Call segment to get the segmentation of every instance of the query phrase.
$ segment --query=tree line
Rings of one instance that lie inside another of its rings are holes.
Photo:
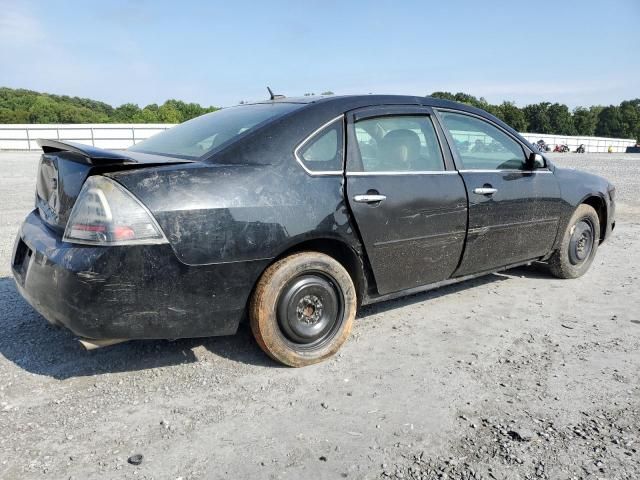
[[[114,107],[106,103],[85,98],[55,95],[20,89],[0,88],[0,124],[34,123],[179,123],[219,109],[213,106],[205,107],[198,104],[171,99],[160,105],[153,103],[140,108],[137,104],[129,103]],[[430,96],[466,103],[488,111],[504,121],[518,131],[545,134],[597,136],[620,138],[634,138],[640,142],[640,98],[623,101],[619,105],[580,107],[570,110],[565,104],[545,102],[519,107],[512,102],[506,101],[500,104],[491,104],[481,97],[477,97],[464,93],[434,92]],[[330,95],[334,92],[326,91],[321,95]]]
[[[464,93],[434,92],[429,96],[465,103],[485,110],[496,116],[520,132],[563,135],[596,136],[619,138],[633,138],[640,143],[640,98],[623,101],[619,105],[580,107],[570,110],[566,104],[544,102],[528,105],[521,108],[510,102],[506,101],[498,105],[488,103],[483,97],[478,98]]]
[[[68,123],[180,123],[203,114],[218,110],[217,106],[204,107],[196,103],[187,103],[172,99],[168,100],[161,105],[155,104],[150,104],[140,108],[137,104],[129,103],[114,107],[106,103],[85,98],[55,95],[20,89],[0,88],[0,124],[10,124],[23,123],[27,124]]]

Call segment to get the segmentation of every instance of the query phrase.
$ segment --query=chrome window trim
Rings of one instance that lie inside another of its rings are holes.
[[[445,174],[450,175],[452,174],[457,175],[459,171],[449,170],[436,171],[377,171],[355,172],[347,172],[346,176],[382,176],[386,175],[390,176],[395,175],[395,176],[402,175],[441,175]]]
[[[314,171],[307,168],[299,154],[300,150],[317,134],[334,123],[344,118],[344,114],[342,114],[330,120],[315,130],[304,139],[294,150],[294,156],[299,165],[303,168],[306,173],[312,176],[343,175],[343,170]],[[344,166],[344,157],[345,153],[344,148],[344,131],[343,134],[342,142],[343,162]]]
[[[521,170],[523,169],[462,169],[457,172],[464,173],[474,173],[472,172],[481,173],[509,172],[514,173],[518,172],[521,173],[553,173],[547,169]]]

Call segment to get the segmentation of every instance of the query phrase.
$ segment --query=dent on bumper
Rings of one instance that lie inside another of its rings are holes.
[[[12,267],[18,290],[32,306],[50,322],[65,326],[77,335],[93,339],[114,338],[136,339],[197,337],[234,334],[243,315],[252,286],[266,265],[266,261],[189,266],[180,262],[169,245],[130,246],[124,247],[91,247],[65,243],[44,225],[37,214],[33,211],[23,224],[14,248]],[[28,247],[25,255],[19,251],[20,241]]]

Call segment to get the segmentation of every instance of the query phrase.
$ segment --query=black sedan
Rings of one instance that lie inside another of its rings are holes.
[[[337,351],[349,335],[358,306],[414,293],[531,262],[545,262],[553,275],[571,279],[586,273],[599,246],[614,230],[615,188],[601,177],[556,167],[513,129],[488,113],[463,104],[423,97],[369,95],[302,99],[283,98],[230,108],[196,118],[120,152],[49,140],[39,141],[44,152],[39,166],[35,208],[21,226],[11,264],[19,292],[50,322],[67,327],[90,347],[125,340],[213,336],[233,334],[247,316],[257,341],[269,356],[287,365],[302,366],[321,361]]]

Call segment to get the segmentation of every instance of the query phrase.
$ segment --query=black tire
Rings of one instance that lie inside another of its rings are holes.
[[[330,256],[316,252],[304,252],[291,255],[274,263],[262,275],[251,298],[249,312],[252,332],[258,344],[273,359],[289,366],[300,367],[320,362],[335,354],[349,336],[356,313],[356,293],[352,279],[343,266]]]
[[[589,268],[596,254],[600,239],[600,224],[598,215],[592,206],[580,204],[572,216],[564,233],[559,249],[555,251],[549,260],[549,268],[551,273],[558,278],[571,279],[582,276]]]

